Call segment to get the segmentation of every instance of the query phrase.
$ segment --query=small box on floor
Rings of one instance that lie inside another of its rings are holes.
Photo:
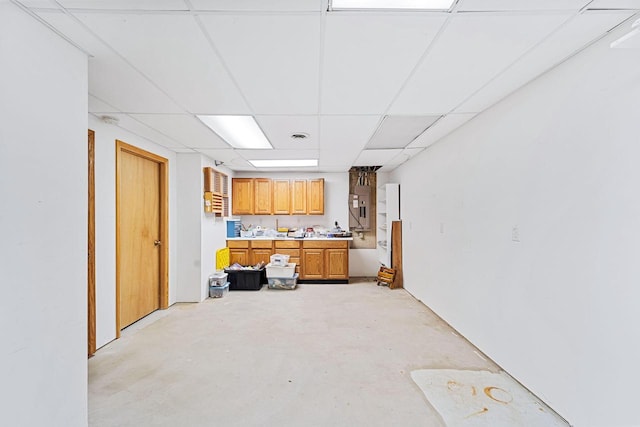
[[[230,286],[229,282],[227,282],[222,286],[209,286],[209,297],[214,298],[220,298],[224,296],[229,290],[229,286]]]
[[[292,290],[296,288],[297,284],[298,274],[296,273],[291,277],[268,277],[268,289],[279,289]]]

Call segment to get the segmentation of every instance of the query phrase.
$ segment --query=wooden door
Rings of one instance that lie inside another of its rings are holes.
[[[302,276],[301,279],[324,279],[324,249],[315,249],[302,249],[302,259],[301,272]]]
[[[277,179],[279,180],[273,180],[273,213],[276,214],[285,215],[290,214],[290,195],[289,180]]]
[[[88,296],[87,300],[88,304],[88,357],[92,356],[96,350],[96,317],[95,294],[95,169],[94,165],[95,161],[95,134],[93,130],[88,130],[88,249],[87,277],[88,291]]]
[[[307,186],[308,199],[307,206],[307,210],[308,214],[319,215],[324,215],[324,178],[314,179],[308,181]]]
[[[254,178],[254,208],[253,213],[256,215],[268,215],[272,214],[272,183],[271,179],[265,178]]]
[[[252,215],[254,208],[254,178],[232,178],[232,213],[235,215]]]
[[[291,180],[291,214],[307,214],[307,180]]]
[[[117,325],[118,331],[160,308],[166,308],[168,304],[167,283],[168,234],[167,223],[168,210],[167,197],[167,160],[153,154],[121,142],[117,140],[116,171],[116,248],[116,265]]]
[[[326,279],[348,279],[348,249],[325,249],[325,261]]]

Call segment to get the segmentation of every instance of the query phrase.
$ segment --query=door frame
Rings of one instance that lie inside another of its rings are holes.
[[[88,329],[87,333],[88,347],[88,357],[91,357],[96,351],[96,314],[95,291],[95,132],[89,128],[88,133],[88,231],[88,239],[87,250],[88,254],[87,263],[87,281]]]
[[[120,222],[121,210],[120,197],[121,167],[122,163],[121,156],[125,152],[154,162],[159,165],[160,217],[160,240],[162,243],[160,247],[160,299],[159,303],[160,309],[164,309],[168,308],[168,264],[169,258],[168,221],[169,217],[168,194],[168,159],[126,143],[116,139],[116,260],[116,338],[119,338],[121,330],[120,323],[120,260],[121,254],[120,247],[121,237]]]

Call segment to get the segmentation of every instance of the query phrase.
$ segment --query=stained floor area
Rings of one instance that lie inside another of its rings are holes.
[[[100,349],[89,361],[89,422],[91,426],[388,426],[445,426],[451,415],[439,412],[452,410],[434,401],[430,402],[411,376],[412,371],[442,369],[500,373],[500,369],[426,307],[403,290],[389,290],[370,281],[347,285],[301,285],[294,291],[263,289],[259,291],[231,292],[219,299],[209,299],[199,304],[176,304],[167,310],[155,313],[124,331],[121,338]]]

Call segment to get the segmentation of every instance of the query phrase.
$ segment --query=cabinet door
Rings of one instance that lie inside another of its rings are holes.
[[[324,249],[302,249],[301,275],[301,279],[324,279]]]
[[[270,263],[270,258],[273,253],[272,249],[261,248],[259,249],[251,249],[251,265],[254,265],[260,262],[264,262],[266,264]]]
[[[246,265],[250,265],[249,260],[249,249],[230,248],[230,264],[238,263],[238,264],[246,266]]]
[[[278,180],[273,180],[273,214],[283,214],[285,215],[290,214],[290,191],[289,180]]]
[[[272,183],[271,179],[265,178],[254,178],[254,206],[253,213],[257,215],[268,215],[272,214]]]
[[[326,279],[348,279],[349,276],[348,271],[348,249],[325,249],[325,259]]]
[[[307,180],[291,180],[291,214],[307,214]]]
[[[253,214],[254,205],[254,180],[251,178],[232,178],[232,213],[235,215],[249,215]]]
[[[307,186],[308,199],[307,206],[307,210],[308,214],[319,215],[324,215],[324,179],[314,179],[308,181]]]

